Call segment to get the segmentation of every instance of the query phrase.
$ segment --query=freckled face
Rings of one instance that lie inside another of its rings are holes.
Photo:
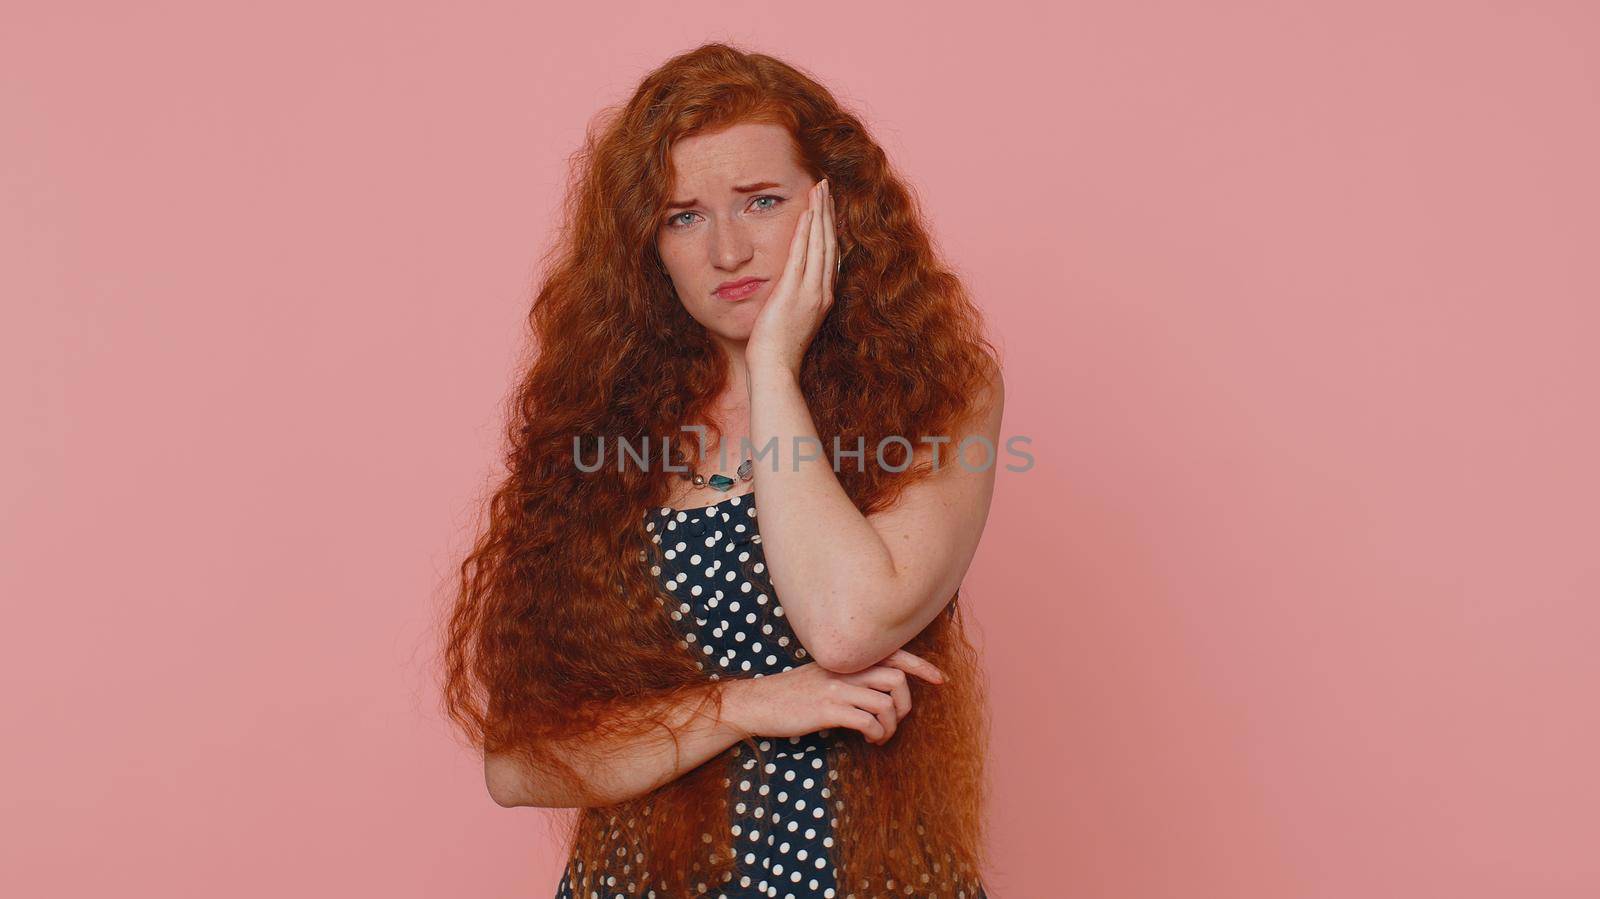
[[[793,141],[782,126],[766,123],[740,123],[713,134],[698,134],[678,140],[670,150],[676,178],[668,201],[687,204],[667,209],[657,230],[657,248],[679,298],[691,316],[718,337],[739,343],[747,340],[758,313],[784,269],[798,218],[806,208],[813,179],[796,161]],[[717,292],[720,285],[749,278],[760,279],[751,293],[748,288]]]

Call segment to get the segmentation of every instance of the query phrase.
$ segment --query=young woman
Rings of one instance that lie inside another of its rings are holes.
[[[487,788],[499,805],[571,808],[570,861],[556,891],[564,897],[982,897],[987,713],[980,668],[957,608],[958,589],[976,550],[990,504],[1003,397],[997,357],[959,280],[938,260],[911,196],[863,125],[811,78],[771,57],[710,44],[666,62],[590,138],[580,158],[560,243],[530,312],[536,349],[511,406],[506,475],[489,503],[486,527],[465,562],[445,638],[446,710],[484,753]]]

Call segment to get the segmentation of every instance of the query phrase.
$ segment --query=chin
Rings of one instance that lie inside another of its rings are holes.
[[[715,314],[691,315],[709,331],[721,339],[740,343],[747,342],[752,331],[760,307],[755,305],[743,305],[733,308],[714,309]],[[702,310],[703,313],[712,313],[714,310]]]
[[[768,298],[763,296],[735,304],[731,304],[713,297],[713,302],[697,303],[684,303],[683,307],[695,321],[720,340],[741,343],[747,342],[757,319]]]

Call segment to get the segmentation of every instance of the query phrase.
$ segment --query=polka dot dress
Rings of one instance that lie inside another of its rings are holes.
[[[678,509],[663,507],[645,514],[645,529],[663,556],[662,564],[651,569],[672,609],[670,616],[682,637],[680,646],[697,654],[697,662],[712,678],[759,677],[790,670],[811,660],[785,619],[764,564],[753,491],[702,507]],[[831,768],[832,731],[822,730],[800,737],[760,739],[758,754],[736,745],[728,777],[730,825],[738,866],[732,878],[697,895],[719,899],[851,899],[838,891],[830,852],[839,809],[833,786],[838,774]],[[575,896],[573,861],[558,884],[557,899],[671,899],[652,890],[630,895],[619,881],[585,897]]]

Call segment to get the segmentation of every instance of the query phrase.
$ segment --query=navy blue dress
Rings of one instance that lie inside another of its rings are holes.
[[[645,514],[645,529],[664,557],[662,566],[651,568],[672,608],[671,617],[682,638],[680,645],[696,654],[700,668],[710,671],[709,678],[757,677],[784,672],[811,661],[785,618],[766,571],[752,490],[703,507],[676,509],[664,506]],[[800,737],[760,739],[758,755],[736,745],[728,777],[730,820],[737,860],[736,874],[693,895],[717,899],[849,899],[838,891],[831,854],[838,811],[833,786],[838,775],[831,765],[832,731],[825,729]],[[573,883],[583,874],[571,860],[558,886],[557,899],[672,899],[650,889],[630,894],[620,878],[589,896],[575,897]],[[976,896],[959,896],[954,899],[984,899],[981,888]]]

